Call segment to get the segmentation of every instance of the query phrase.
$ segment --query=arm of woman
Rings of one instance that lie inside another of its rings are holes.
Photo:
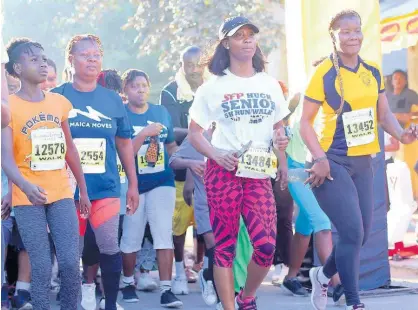
[[[280,146],[278,149],[274,148],[274,152],[279,161],[278,170],[277,174],[276,181],[280,182],[280,187],[283,191],[285,189],[287,185],[288,175],[288,169],[286,156],[285,147],[283,150]],[[283,121],[280,121],[274,125],[274,131],[277,132],[279,137],[286,137],[285,132],[283,125]],[[285,140],[288,141],[288,139]]]
[[[162,124],[158,123],[152,123],[147,126],[140,131],[132,140],[133,152],[133,153],[135,157],[137,153],[144,143],[147,137],[150,137],[159,135],[163,127]]]
[[[139,205],[139,201],[138,182],[135,169],[134,154],[132,140],[128,138],[127,139],[119,137],[116,137],[116,146],[119,157],[122,165],[126,173],[128,181],[128,188],[126,200],[127,204],[127,214],[131,215],[135,213]]]
[[[14,158],[13,149],[13,133],[11,127],[7,127],[1,130],[1,161],[2,167],[6,174],[9,180],[21,189],[25,194],[30,202],[34,205],[44,205],[47,201],[47,194],[44,189],[38,186],[31,183],[24,178],[18,168]]]
[[[191,169],[187,169],[186,178],[183,190],[183,198],[186,203],[188,206],[192,206],[193,201],[194,183],[193,176],[190,170]]]
[[[312,124],[319,110],[320,106],[318,103],[314,103],[306,99],[304,101],[303,111],[300,123],[300,133],[303,140],[308,149],[312,155],[314,160],[314,164],[311,169],[306,169],[310,174],[309,178],[306,180],[305,184],[310,183],[312,187],[318,186],[322,185],[326,178],[332,180],[330,173],[330,166],[325,153],[321,147],[315,131]]]
[[[81,165],[79,155],[76,147],[73,141],[69,125],[68,120],[64,120],[61,124],[62,129],[65,137],[67,149],[66,155],[65,159],[75,178],[80,192],[79,196],[80,211],[83,216],[87,217],[90,211],[91,203],[88,196],[87,187],[83,171]]]
[[[225,169],[229,171],[233,171],[238,164],[238,158],[231,153],[220,154],[203,135],[204,129],[192,120],[190,124],[189,131],[189,136],[190,142],[195,149],[200,153],[206,157],[215,161],[221,166],[225,168]]]
[[[166,146],[168,154],[170,157],[177,151],[178,147],[176,142],[173,142],[166,145]]]
[[[402,128],[395,116],[391,111],[389,107],[388,101],[385,92],[379,94],[378,101],[377,112],[377,116],[379,123],[383,129],[393,137],[399,141],[404,144],[409,144],[413,142],[417,139],[418,133],[416,126],[412,123],[411,127],[405,130]]]

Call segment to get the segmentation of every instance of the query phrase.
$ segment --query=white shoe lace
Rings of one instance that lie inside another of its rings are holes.
[[[328,297],[327,293],[328,291],[328,286],[326,285],[321,285],[321,297]]]

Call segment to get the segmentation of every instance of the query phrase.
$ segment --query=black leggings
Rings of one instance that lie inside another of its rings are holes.
[[[287,187],[283,192],[280,188],[280,184],[272,179],[273,192],[275,197],[277,217],[277,224],[276,247],[273,263],[275,265],[282,264],[288,266],[290,262],[290,257],[291,245],[293,234],[292,220],[293,214],[293,199]]]
[[[335,245],[331,254],[324,266],[323,271],[326,277],[330,278],[338,272],[344,289],[347,303],[348,306],[355,305],[360,303],[359,294],[359,279],[360,253],[361,247],[367,242],[371,227],[374,202],[373,197],[373,181],[372,160],[370,156],[361,156],[353,157],[328,155],[333,181],[326,180],[323,185],[313,188],[313,192],[319,204],[336,228],[339,236],[338,241]]]

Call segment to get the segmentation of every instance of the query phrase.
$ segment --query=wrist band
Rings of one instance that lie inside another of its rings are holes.
[[[318,163],[322,161],[327,160],[327,156],[322,156],[324,157],[320,157],[318,158],[313,160],[313,163]]]

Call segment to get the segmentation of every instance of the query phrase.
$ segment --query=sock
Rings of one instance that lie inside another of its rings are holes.
[[[17,296],[18,290],[24,290],[29,292],[30,290],[30,283],[19,281],[17,281],[16,284],[15,296]]]
[[[134,277],[133,275],[128,277],[123,276],[122,278],[123,284],[125,287],[130,285],[134,285],[135,282]]]
[[[209,260],[206,254],[204,257],[203,264],[203,268],[206,269],[207,269],[209,264]]]
[[[186,275],[183,261],[179,262],[175,262],[176,275],[178,278],[182,278],[185,279],[186,277]]]
[[[160,281],[160,291],[162,295],[165,291],[171,290],[171,281],[167,280],[169,281]]]
[[[104,254],[100,254],[101,273],[102,277],[102,282],[104,290],[104,294],[106,297],[106,310],[117,310],[116,306],[116,302],[119,290],[119,283],[122,266],[122,260],[120,252],[112,255]]]
[[[206,249],[206,256],[208,259],[208,268],[204,270],[203,275],[206,281],[212,281],[214,289],[218,299],[218,302],[220,302],[219,295],[218,295],[214,279],[213,271],[214,261],[214,247],[213,247],[209,249]]]
[[[323,285],[328,285],[330,281],[331,280],[327,277],[325,275],[323,272],[323,267],[322,267],[318,270],[317,274],[317,278],[319,282]]]

